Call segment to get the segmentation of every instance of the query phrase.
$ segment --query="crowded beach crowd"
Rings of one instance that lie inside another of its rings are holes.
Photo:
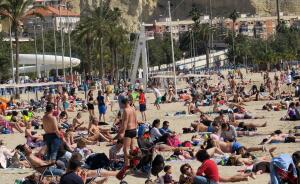
[[[158,90],[162,87],[159,81],[151,81],[148,88],[141,85],[134,85],[124,82],[114,88],[103,80],[99,89],[94,89],[85,82],[84,87],[85,97],[79,98],[75,83],[69,88],[62,86],[45,89],[41,99],[26,102],[13,99],[0,101],[0,126],[2,134],[20,133],[24,136],[24,143],[14,148],[6,147],[4,141],[0,141],[0,168],[32,168],[36,172],[23,179],[20,183],[57,183],[66,184],[105,183],[109,182],[111,177],[115,177],[122,182],[126,176],[135,173],[146,174],[150,173],[155,176],[161,176],[154,180],[147,180],[148,183],[212,184],[219,183],[228,183],[255,180],[256,175],[268,174],[272,184],[288,183],[293,184],[299,183],[300,151],[289,154],[275,155],[274,151],[282,143],[294,144],[299,147],[300,135],[297,131],[300,127],[292,127],[289,132],[271,129],[268,134],[258,133],[257,128],[269,126],[268,122],[259,123],[255,120],[266,118],[252,113],[247,109],[247,103],[251,101],[266,101],[261,110],[269,111],[285,111],[282,121],[295,121],[300,120],[300,105],[299,98],[295,98],[294,89],[295,85],[295,72],[290,70],[275,73],[274,78],[267,72],[261,73],[261,86],[256,85],[254,81],[246,80],[243,73],[239,69],[225,74],[217,73],[218,81],[213,82],[207,78],[187,78],[185,82],[186,88],[175,91],[175,86],[171,80],[167,81],[164,91]],[[169,128],[170,122],[154,119],[150,124],[147,115],[147,107],[153,104],[156,110],[160,111],[166,103],[178,103],[182,108],[173,114],[167,114],[166,120],[170,116],[195,116],[199,117],[197,121],[191,122],[191,126],[183,128],[181,132],[175,132]],[[171,160],[199,160],[199,168],[195,171],[188,162],[184,162],[180,168],[181,176],[173,176]],[[227,166],[245,166],[245,170],[231,176],[224,176],[219,172],[218,165]],[[257,145],[245,146],[239,142],[239,137],[252,137],[261,135],[262,139]],[[105,142],[109,148],[109,155],[94,152],[87,146],[101,144],[98,142]],[[109,123],[106,115],[107,111],[111,111],[118,107],[114,122]],[[156,100],[152,102],[147,101],[146,94],[150,91]],[[184,140],[179,136],[183,133],[191,136],[189,140]],[[168,152],[172,155],[167,158],[162,157],[164,152]],[[212,110],[208,111],[203,110],[205,106],[210,106]],[[263,152],[264,156],[257,156],[256,152]],[[137,113],[141,113],[141,119],[137,118]],[[89,118],[82,118],[86,112]],[[252,118],[252,121],[244,121]],[[75,117],[70,116],[75,113]]]

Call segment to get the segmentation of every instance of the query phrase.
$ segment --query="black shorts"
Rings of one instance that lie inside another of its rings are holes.
[[[295,137],[286,137],[285,139],[285,143],[295,143],[296,141]]]
[[[132,129],[130,130],[126,130],[125,133],[124,137],[130,138],[134,138],[137,137],[137,130],[136,129]]]
[[[146,104],[141,104],[139,105],[140,109],[141,112],[145,112],[146,110]]]
[[[94,110],[94,105],[90,103],[87,104],[88,110]]]

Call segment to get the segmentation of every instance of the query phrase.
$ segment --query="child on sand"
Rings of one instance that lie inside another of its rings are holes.
[[[174,184],[174,180],[172,178],[172,166],[168,165],[167,164],[164,168],[164,172],[167,173],[163,176],[164,184]]]

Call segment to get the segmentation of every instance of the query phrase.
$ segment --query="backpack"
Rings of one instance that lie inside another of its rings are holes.
[[[152,162],[151,174],[155,176],[159,176],[157,175],[163,170],[165,166],[164,159],[162,156],[163,155],[157,155]]]
[[[92,155],[91,155],[87,158],[85,162],[89,167],[92,171],[93,170],[101,168],[109,168],[110,164],[110,160],[108,158],[105,153],[97,153]]]

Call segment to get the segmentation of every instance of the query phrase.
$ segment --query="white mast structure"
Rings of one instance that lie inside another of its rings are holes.
[[[143,23],[141,26],[141,29],[138,38],[136,38],[136,42],[133,50],[132,53],[133,58],[132,59],[132,65],[130,82],[133,84],[136,82],[138,69],[139,65],[140,57],[142,54],[142,63],[143,67],[142,78],[142,82],[144,86],[145,90],[147,88],[148,76],[148,60],[146,42],[147,40],[151,40],[155,38],[153,36],[149,37],[147,36],[145,32],[145,27]]]

